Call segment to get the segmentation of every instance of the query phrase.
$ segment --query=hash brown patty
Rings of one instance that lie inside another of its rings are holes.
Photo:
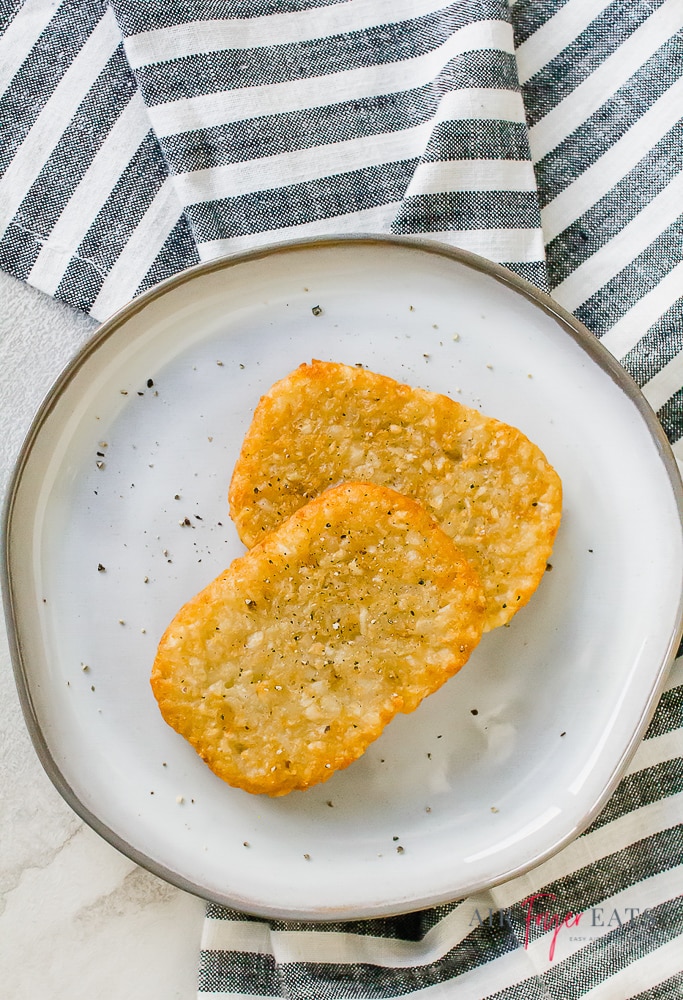
[[[331,362],[314,361],[303,365],[275,384],[259,402],[232,475],[229,493],[230,512],[242,541],[250,547],[285,518],[331,485],[350,480],[373,481],[419,500],[480,572],[487,600],[486,630],[505,624],[531,598],[544,573],[561,519],[562,491],[560,479],[539,448],[519,430],[442,395],[412,387],[364,369]]]
[[[351,482],[328,490],[284,520],[179,611],[160,641],[150,681],[164,720],[188,740],[218,777],[246,791],[277,796],[321,782],[362,755],[397,712],[409,712],[462,667],[478,643],[483,630],[485,602],[478,574],[419,503],[376,484]]]

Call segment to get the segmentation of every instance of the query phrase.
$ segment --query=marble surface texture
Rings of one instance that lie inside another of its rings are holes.
[[[17,697],[3,619],[0,623],[0,987],[1,996],[19,1000],[48,996],[53,1000],[189,1000],[196,996],[196,972],[204,909],[204,902],[171,886],[133,864],[82,823],[61,798],[45,774],[32,747]],[[0,272],[0,499],[4,500],[12,467],[32,418],[44,394],[74,352],[88,339],[96,325],[89,319]]]

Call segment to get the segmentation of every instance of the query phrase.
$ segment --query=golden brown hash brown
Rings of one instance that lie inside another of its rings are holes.
[[[397,712],[409,712],[463,666],[482,635],[485,603],[479,577],[449,538],[418,503],[381,486],[351,482],[329,490],[285,520],[181,609],[161,639],[152,674],[152,687],[165,720],[188,740],[215,773],[228,783],[254,793],[280,795],[321,782],[359,757]]]
[[[442,395],[409,386],[358,367],[316,361],[301,366],[273,386],[258,404],[233,473],[229,494],[230,512],[242,541],[250,547],[287,516],[333,484],[353,479],[376,482],[418,499],[477,568],[482,579],[487,600],[487,630],[505,623],[530,599],[544,573],[561,518],[562,491],[560,479],[537,446],[518,430]]]

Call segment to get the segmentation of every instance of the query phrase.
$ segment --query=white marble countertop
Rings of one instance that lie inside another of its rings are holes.
[[[167,884],[133,864],[82,823],[61,798],[45,774],[32,747],[17,697],[3,619],[0,625],[0,973],[3,995],[14,1000],[30,1000],[47,995],[53,1000],[162,1000],[190,1000],[196,996],[196,975],[204,902]],[[13,464],[36,408],[63,366],[96,327],[92,321],[0,272],[0,499],[4,499]]]

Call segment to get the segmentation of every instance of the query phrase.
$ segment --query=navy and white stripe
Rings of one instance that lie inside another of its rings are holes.
[[[0,42],[0,268],[101,319],[131,297],[192,263],[286,238],[336,232],[421,233],[498,261],[545,289],[586,324],[641,385],[683,463],[683,8],[678,0],[427,0],[233,0],[222,3],[113,0],[10,0],[3,8]],[[683,660],[678,660],[645,738],[609,804],[583,835],[531,873],[470,899],[399,918],[336,924],[302,924],[260,920],[208,905],[199,970],[199,996],[323,1000],[386,998],[571,998],[662,1000],[683,995],[683,758]],[[526,934],[525,899],[551,892],[558,911],[582,913],[582,934],[564,935],[551,954],[552,932]]]
[[[537,177],[550,288],[554,297],[586,324],[625,365],[638,382],[667,430],[679,460],[683,459],[683,357],[680,331],[683,326],[683,155],[683,8],[677,0],[633,0],[602,5],[575,0],[540,5],[521,0],[513,8],[517,58],[529,126],[529,139]]]
[[[146,5],[144,21],[136,5],[113,3],[118,28],[107,5],[63,3],[44,22],[26,55],[41,68],[28,85],[60,111],[47,128],[38,119],[13,132],[6,149],[14,196],[3,204],[5,236],[0,256],[5,269],[101,318],[163,272],[162,260],[178,269],[192,262],[278,239],[338,231],[419,231],[484,254],[545,285],[545,270],[538,203],[516,73],[512,32],[505,0],[383,2],[226,4],[220,12],[188,5]],[[85,174],[62,172],[74,132],[80,129],[99,153]],[[49,45],[61,51],[62,74],[80,88],[79,100],[45,64],[41,52]],[[46,2],[27,0],[6,31],[17,38],[33,24],[31,6],[45,10]],[[26,93],[23,66],[6,93]],[[115,239],[107,220],[117,213],[127,221]],[[134,253],[130,243],[141,226],[145,231]],[[134,197],[127,179],[138,176],[139,192]],[[96,220],[89,232],[81,232],[84,219]],[[31,177],[31,164],[39,165],[42,178]],[[477,132],[477,145],[468,151],[468,137]],[[120,59],[121,28],[127,60]]]
[[[51,3],[29,0],[14,13],[0,40],[0,76],[6,88],[0,100],[3,137],[0,147],[0,267],[44,291],[100,318],[105,316],[149,284],[148,271],[158,279],[199,260],[194,242],[187,239],[188,228],[157,140],[124,53],[122,40],[114,16],[106,3]],[[170,233],[180,230],[172,260],[164,249]]]
[[[378,5],[358,2],[280,13],[269,18],[198,22],[191,33],[163,28],[127,37],[127,50],[204,258],[279,238],[354,228],[435,234],[510,264],[532,265],[539,280],[544,281],[543,253],[535,183],[524,133],[509,147],[510,128],[523,124],[523,107],[518,92],[511,33],[506,8],[495,0],[444,6],[425,0],[405,6],[414,15],[402,22],[382,20]],[[475,154],[454,154],[448,131],[481,117],[486,123]]]

